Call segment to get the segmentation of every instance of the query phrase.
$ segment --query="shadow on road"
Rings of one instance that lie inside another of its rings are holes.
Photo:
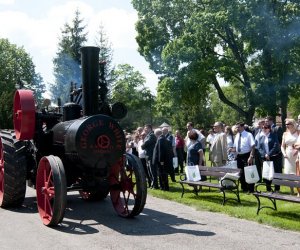
[[[66,233],[73,234],[92,234],[97,233],[102,230],[100,226],[102,225],[120,233],[124,235],[166,235],[178,233],[189,234],[197,236],[212,236],[216,233],[202,230],[205,225],[192,220],[176,216],[172,214],[159,211],[159,207],[152,209],[148,208],[146,204],[142,213],[138,217],[127,219],[118,216],[113,207],[109,195],[105,200],[98,202],[84,202],[77,193],[73,193],[67,195],[67,207],[64,218],[61,224],[53,229]],[[36,201],[36,197],[26,197],[23,206],[19,208],[11,209],[11,211],[22,213],[36,213],[38,218],[39,216],[37,210]],[[194,229],[190,229],[192,224]]]

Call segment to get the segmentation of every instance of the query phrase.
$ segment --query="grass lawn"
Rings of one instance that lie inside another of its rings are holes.
[[[198,197],[192,192],[193,188],[185,185],[185,193],[182,199],[181,196],[182,189],[179,182],[173,183],[169,179],[170,188],[169,192],[165,191],[148,189],[148,193],[155,197],[157,197],[173,201],[193,207],[200,211],[203,210],[221,213],[238,218],[254,221],[259,223],[276,227],[300,232],[300,204],[276,200],[277,207],[277,211],[268,208],[262,209],[258,215],[256,215],[257,207],[257,200],[254,195],[250,194],[240,193],[241,204],[230,200],[223,206],[221,205],[222,201],[222,193],[215,189],[209,189],[203,186],[201,193],[199,193]],[[265,198],[261,198],[262,205],[267,205],[272,206],[271,201]],[[290,192],[289,188],[281,187],[281,192]],[[228,193],[225,196],[234,198],[234,194]],[[179,181],[179,176],[176,176],[177,181]]]

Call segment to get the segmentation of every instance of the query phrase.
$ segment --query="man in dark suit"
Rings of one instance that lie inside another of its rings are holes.
[[[163,134],[162,130],[157,128],[154,132],[155,136],[157,137],[157,141],[153,152],[153,157],[152,164],[157,166],[159,179],[160,189],[165,191],[169,191],[168,174],[168,163],[170,156],[170,146],[168,141]]]
[[[158,184],[157,167],[152,164],[153,152],[156,142],[156,137],[153,132],[152,127],[150,124],[146,124],[144,127],[144,131],[146,134],[146,138],[145,136],[144,142],[141,146],[142,149],[145,150],[145,153],[148,170],[151,180],[151,188],[158,189]]]
[[[166,162],[167,170],[171,178],[172,182],[176,182],[175,177],[175,171],[173,165],[173,157],[176,156],[176,145],[174,136],[170,133],[167,127],[162,128],[162,130],[163,134],[167,140],[169,144],[168,147],[168,161]]]
[[[274,118],[271,116],[267,116],[265,119],[265,125],[270,125],[271,127],[272,132],[276,134],[278,138],[278,140],[281,146],[283,133],[282,127],[278,126],[274,123]]]

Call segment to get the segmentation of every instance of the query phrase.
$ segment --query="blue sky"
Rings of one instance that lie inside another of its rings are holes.
[[[45,82],[53,82],[53,66],[52,61],[57,49],[57,44],[61,33],[61,29],[66,22],[70,23],[74,16],[75,10],[79,9],[81,16],[87,26],[86,30],[88,33],[88,41],[87,45],[93,45],[97,30],[101,23],[104,27],[105,31],[108,36],[114,51],[114,64],[127,63],[133,66],[137,70],[142,73],[147,80],[146,85],[155,94],[158,79],[155,74],[149,70],[149,64],[141,57],[137,51],[138,46],[135,40],[136,33],[134,25],[137,20],[137,13],[133,8],[129,0],[84,0],[80,1],[64,0],[0,0],[0,38],[8,38],[10,42],[22,46],[32,57],[33,61],[36,66],[36,71],[41,74]]]

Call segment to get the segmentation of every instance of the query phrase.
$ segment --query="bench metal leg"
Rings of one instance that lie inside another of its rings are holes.
[[[273,210],[277,210],[276,199],[268,198],[270,197],[265,197],[263,198],[267,198],[272,202],[273,206],[274,207],[268,206],[261,206],[260,197],[258,195],[254,195],[258,201],[257,215],[259,214],[260,210],[262,210],[264,208],[269,208]]]
[[[225,191],[222,189],[219,190],[223,193],[223,198],[222,205],[225,205],[226,200]]]
[[[238,189],[234,192],[233,190],[233,193],[237,196],[237,200],[240,204],[241,203],[239,193],[239,189]]]
[[[182,187],[182,191],[181,198],[183,197],[185,190],[184,189],[184,185],[181,183],[180,183]]]
[[[255,195],[256,198],[258,202],[257,215],[259,214],[260,208],[260,201],[259,197]]]
[[[223,205],[227,202],[226,201],[231,200],[238,201],[236,202],[241,203],[239,194],[239,190],[237,188],[236,190],[232,189],[234,190],[228,189],[229,190],[225,189],[220,189],[221,192],[223,192],[223,201],[222,205]],[[226,191],[230,191],[230,192],[235,194],[237,198],[236,199],[234,198],[226,198],[226,194],[225,193]]]

